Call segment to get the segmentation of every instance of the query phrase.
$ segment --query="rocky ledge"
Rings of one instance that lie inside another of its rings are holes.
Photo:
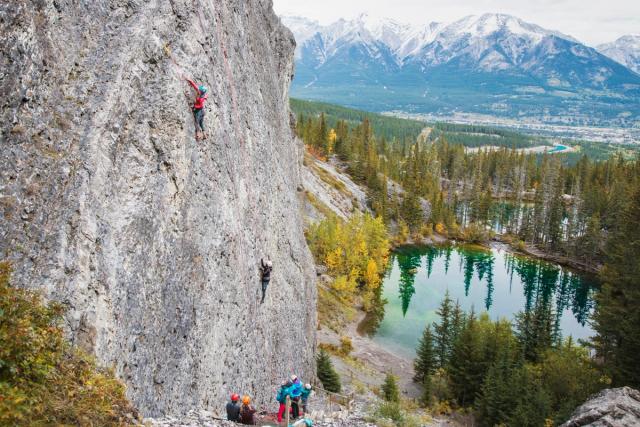
[[[584,426],[605,427],[630,427],[640,425],[640,392],[628,387],[624,387],[613,389],[606,389],[595,395],[575,411],[570,419],[560,427],[579,427]]]

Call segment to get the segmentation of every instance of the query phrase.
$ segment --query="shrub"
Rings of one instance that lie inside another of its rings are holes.
[[[387,373],[386,377],[381,389],[382,389],[383,398],[389,402],[399,402],[399,392],[396,378],[392,373]]]
[[[379,417],[391,419],[396,425],[404,425],[405,415],[397,401],[387,401],[389,402],[384,402],[379,405],[376,411],[376,415]]]
[[[352,339],[346,336],[344,336],[340,338],[340,353],[345,356],[349,355],[353,349]]]
[[[485,228],[481,224],[475,223],[471,223],[465,229],[462,235],[462,238],[467,241],[473,243],[483,243],[489,240],[490,236]]]
[[[317,361],[317,371],[318,377],[322,383],[324,389],[331,392],[338,393],[341,391],[341,385],[339,376],[334,368],[329,355],[325,350],[321,348],[317,356],[316,363]]]
[[[10,269],[8,263],[0,263],[0,425],[122,425],[133,422],[137,415],[125,396],[125,386],[115,378],[112,371],[98,368],[94,360],[71,346],[65,339],[63,331],[60,326],[64,310],[60,304],[54,303],[44,304],[39,294],[35,292],[11,287],[9,283]]]

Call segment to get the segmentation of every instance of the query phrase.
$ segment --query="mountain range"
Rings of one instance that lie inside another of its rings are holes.
[[[351,20],[342,19],[326,26],[302,17],[282,17],[283,23],[291,29],[297,41],[296,58],[296,73],[292,87],[292,96],[337,103],[375,111],[393,111],[442,115],[468,113],[563,124],[631,126],[640,122],[640,75],[638,71],[638,38],[624,37],[613,43],[596,48],[589,47],[572,37],[504,14],[485,14],[480,16],[469,16],[449,24],[431,23],[418,27],[386,19],[379,20],[363,15]]]

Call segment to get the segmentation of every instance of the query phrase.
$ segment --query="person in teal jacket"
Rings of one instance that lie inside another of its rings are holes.
[[[307,414],[308,410],[307,409],[307,402],[310,395],[312,391],[312,386],[309,384],[305,384],[304,388],[302,389],[301,396],[302,408],[303,414]]]

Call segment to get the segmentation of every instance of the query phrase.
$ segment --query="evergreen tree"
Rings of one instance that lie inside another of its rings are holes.
[[[533,310],[521,312],[516,315],[516,335],[521,345],[524,357],[529,361],[535,362],[539,362],[544,352],[550,348],[554,343],[554,333],[555,317],[550,303],[546,303],[541,299],[537,301]]]
[[[433,385],[433,381],[431,375],[426,375],[421,383],[423,388],[422,393],[420,400],[423,406],[428,407],[432,404],[433,398],[432,393]]]
[[[452,391],[459,405],[463,407],[473,404],[477,395],[480,391],[483,380],[485,368],[485,362],[483,356],[483,346],[480,333],[475,315],[471,313],[468,318],[465,327],[454,344],[449,364],[448,372],[450,377],[450,383]]]
[[[415,194],[411,193],[405,195],[400,207],[400,211],[403,218],[409,227],[412,232],[416,232],[423,223],[423,211],[418,198]]]
[[[551,398],[529,366],[525,365],[521,365],[514,373],[511,377],[510,386],[510,393],[515,398],[515,402],[505,424],[509,426],[536,427],[544,426],[550,424],[546,421],[551,418]]]
[[[512,358],[511,349],[502,346],[499,350],[496,361],[492,364],[488,371],[482,386],[480,396],[477,403],[478,414],[483,424],[491,426],[505,424],[513,412],[517,405],[517,397],[513,388],[514,377],[515,371],[520,368]]]
[[[451,322],[452,310],[452,302],[448,290],[439,308],[436,313],[440,318],[439,322],[434,322],[434,344],[438,367],[445,367],[448,362],[451,349],[452,337],[452,326]]]
[[[417,356],[414,362],[414,382],[424,383],[426,377],[430,376],[435,369],[436,360],[435,359],[435,354],[433,346],[433,338],[430,325],[427,325],[424,330],[421,338],[418,343],[418,346],[416,350]]]
[[[387,373],[383,384],[381,389],[382,391],[384,400],[391,402],[399,402],[399,391],[396,378],[392,373]]]
[[[329,355],[328,355],[324,349],[320,349],[316,359],[317,365],[317,373],[318,377],[322,383],[324,389],[331,392],[338,393],[341,391],[341,384],[339,376],[335,370]]]
[[[456,300],[456,304],[455,304],[451,318],[451,332],[452,330],[451,338],[451,342],[455,342],[458,338],[460,334],[463,329],[466,322],[465,314],[460,305],[459,300]],[[447,254],[450,254],[450,248],[447,249]]]
[[[602,245],[603,237],[600,218],[598,213],[594,213],[589,219],[584,235],[581,236],[579,240],[580,244],[576,251],[579,256],[588,261],[595,262],[601,259],[601,253],[600,246]]]
[[[564,187],[562,179],[558,178],[554,186],[554,192],[549,209],[548,228],[546,233],[548,245],[552,250],[559,250],[562,240],[562,224],[564,217],[564,210],[563,191]]]
[[[640,388],[640,364],[637,359],[640,354],[640,287],[638,283],[640,275],[640,186],[637,186],[618,220],[620,225],[607,246],[607,260],[602,275],[605,283],[598,297],[594,318],[594,328],[598,334],[592,341],[598,355],[604,362],[605,368],[611,377],[615,386],[629,385],[636,388]]]
[[[329,154],[329,147],[328,128],[326,122],[324,113],[321,113],[319,122],[317,128],[315,138],[315,144],[314,144],[317,148],[322,150],[325,154]]]

